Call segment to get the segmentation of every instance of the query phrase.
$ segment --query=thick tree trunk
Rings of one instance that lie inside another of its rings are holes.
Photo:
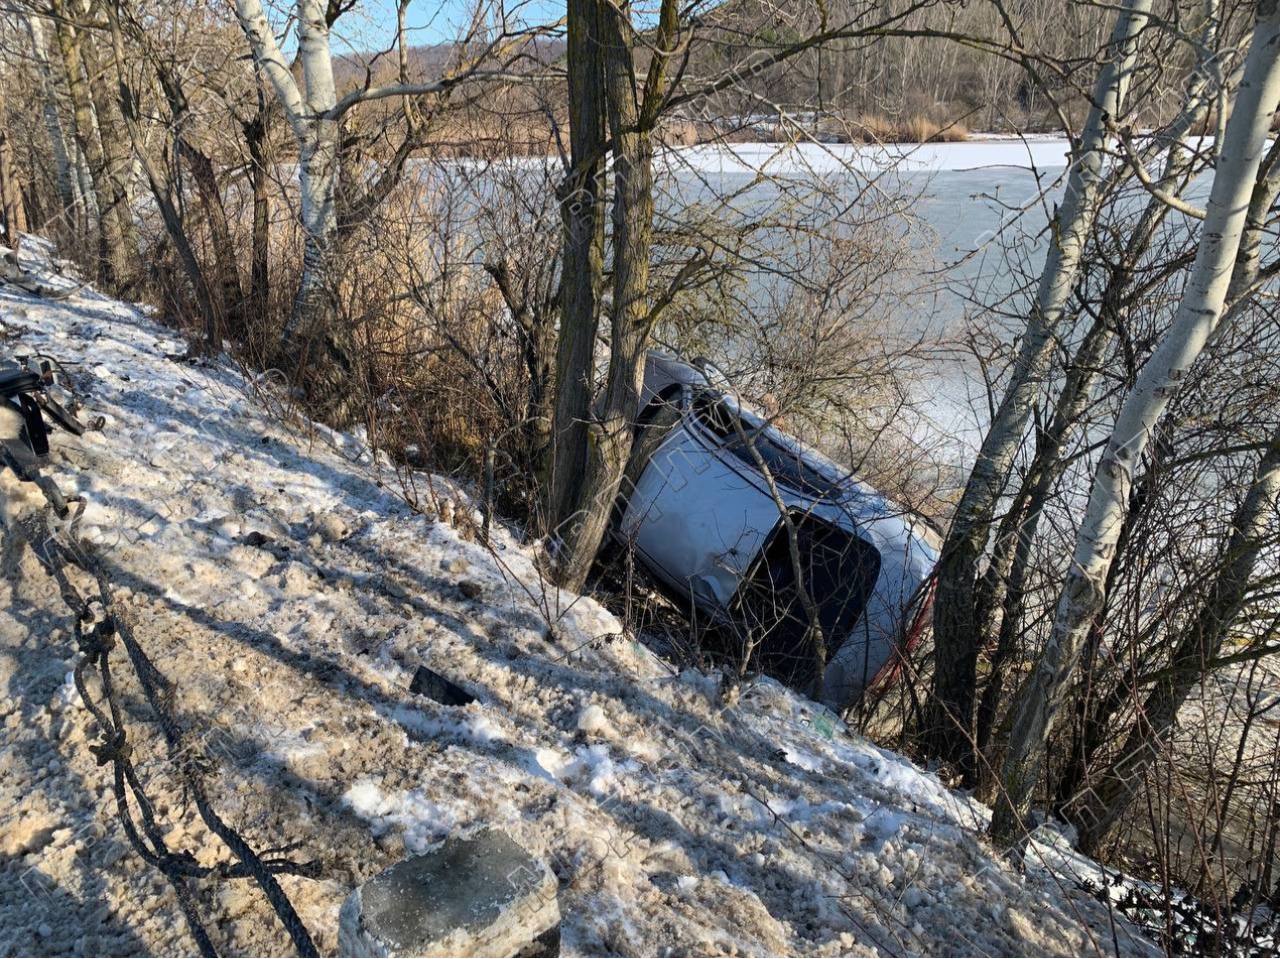
[[[300,24],[299,52],[305,83],[305,126],[300,144],[299,170],[301,219],[304,232],[304,252],[302,274],[291,316],[284,332],[286,341],[333,336],[336,317],[337,209],[339,122],[327,116],[337,103],[325,3],[320,0],[299,0],[297,7]]]
[[[594,355],[599,316],[599,300],[603,269],[604,218],[602,208],[605,172],[605,109],[601,37],[601,0],[568,0],[568,82],[571,167],[558,191],[563,228],[561,319],[556,359],[556,393],[549,461],[544,469],[548,523],[553,532],[568,520],[577,500],[587,454],[587,428],[594,389]]]
[[[1271,120],[1280,95],[1280,0],[1262,0],[1245,70],[1228,125],[1206,213],[1195,265],[1170,329],[1147,364],[1122,407],[1096,473],[1086,515],[1077,536],[1074,556],[1059,600],[1051,637],[1019,697],[1008,755],[1003,766],[1002,786],[991,829],[993,838],[1021,849],[1031,794],[1041,775],[1046,745],[1090,623],[1100,608],[1103,588],[1123,523],[1133,472],[1169,400],[1221,318]]]
[[[1118,117],[1135,64],[1139,36],[1147,23],[1153,0],[1125,0],[1110,40],[1108,61],[1096,80],[1091,108],[1073,159],[1061,207],[1052,227],[1049,248],[1035,301],[1008,386],[981,447],[955,515],[940,558],[934,614],[935,666],[932,695],[925,721],[927,745],[933,756],[965,764],[971,761],[973,742],[973,703],[978,652],[982,641],[974,615],[974,595],[980,561],[985,551],[993,517],[1047,371],[1049,361],[1096,214],[1102,175],[1108,121]]]
[[[331,333],[336,319],[336,296],[337,228],[336,205],[337,170],[337,123],[330,121],[318,122],[302,145],[299,166],[301,220],[304,232],[303,262],[299,288],[284,333],[286,343],[306,343]]]
[[[577,591],[582,586],[604,536],[630,458],[653,316],[649,301],[649,272],[654,218],[653,135],[666,88],[665,68],[677,44],[678,16],[676,0],[662,0],[645,82],[636,82],[634,36],[628,5],[602,4],[601,28],[605,99],[613,151],[614,194],[612,211],[613,293],[609,366],[598,414],[592,418],[585,470],[569,521],[561,526],[563,546],[558,571],[562,584]]]
[[[558,575],[563,586],[580,590],[600,545],[628,463],[639,402],[649,327],[648,276],[652,237],[653,203],[652,144],[648,129],[643,129],[634,80],[631,45],[625,12],[610,6],[603,15],[605,93],[614,158],[613,247],[613,301],[611,315],[610,360],[599,412],[591,421],[586,463],[572,516],[560,529],[564,549]]]
[[[13,159],[12,145],[6,130],[0,130],[0,208],[4,221],[4,238],[7,245],[13,249],[17,248],[20,235],[28,230],[22,191]]]
[[[300,282],[282,337],[283,361],[291,365],[316,414],[336,424],[347,424],[358,414],[357,372],[352,330],[344,326],[339,315],[339,267],[341,260],[337,211],[339,129],[336,120],[316,120],[301,147],[300,166],[301,216],[304,233],[303,260]]]
[[[265,107],[260,98],[259,110],[254,120],[244,126],[244,135],[250,158],[252,193],[252,220],[249,301],[252,321],[259,321],[266,315],[270,292],[269,261],[270,229],[269,169],[265,151]]]

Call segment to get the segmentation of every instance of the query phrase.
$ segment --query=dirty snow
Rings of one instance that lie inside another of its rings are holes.
[[[1072,883],[1038,867],[1025,879],[1008,870],[980,836],[988,811],[900,757],[849,733],[835,715],[767,679],[748,684],[731,707],[722,700],[718,676],[672,670],[594,601],[558,591],[541,580],[531,553],[501,529],[489,550],[470,534],[471,506],[444,480],[416,479],[440,497],[416,514],[394,494],[395,478],[353,438],[272,419],[230,365],[175,362],[182,343],[134,309],[87,290],[53,303],[0,288],[8,350],[45,350],[67,363],[90,414],[105,417],[104,430],[76,438],[56,433],[52,476],[88,500],[84,526],[111,571],[119,604],[159,667],[176,683],[182,720],[203,734],[217,809],[258,848],[291,846],[291,857],[323,863],[323,880],[281,879],[323,950],[334,951],[339,905],[354,884],[460,828],[493,823],[551,862],[560,880],[564,954],[1070,955],[1152,951]],[[0,622],[0,953],[190,954],[194,948],[166,883],[130,849],[115,818],[107,768],[94,765],[92,719],[66,679],[75,655],[64,606],[30,552],[6,535]],[[227,858],[177,786],[123,661],[116,664],[128,699],[135,756],[172,843],[208,864]],[[199,904],[221,949],[238,954],[288,954],[290,944],[249,881],[202,884]],[[407,691],[419,664],[431,667],[478,697],[466,707],[445,707]],[[31,502],[6,474],[3,493],[9,513]]]

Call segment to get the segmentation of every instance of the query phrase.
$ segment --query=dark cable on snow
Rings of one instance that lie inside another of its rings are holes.
[[[79,498],[66,499],[51,478],[40,472],[47,450],[47,429],[39,413],[50,411],[44,391],[52,376],[32,377],[22,364],[0,364],[0,402],[24,415],[24,428],[18,435],[0,437],[0,468],[9,467],[19,479],[33,483],[43,494],[46,505],[26,536],[37,558],[58,584],[59,592],[74,616],[74,632],[81,655],[71,674],[78,693],[99,727],[102,742],[90,747],[100,765],[113,765],[113,794],[121,827],[142,859],[162,872],[175,892],[182,913],[202,955],[219,955],[197,912],[192,881],[203,878],[223,880],[251,878],[259,885],[301,956],[318,956],[314,940],[275,877],[281,873],[318,878],[321,864],[260,855],[214,809],[204,785],[209,762],[192,744],[172,711],[176,687],[150,660],[112,596],[111,584],[100,563],[83,547],[77,530],[86,504]],[[228,846],[237,861],[202,867],[190,852],[169,849],[132,760],[130,744],[109,659],[118,639],[123,644],[146,701],[161,728],[169,755],[206,826]],[[94,597],[87,599],[71,581],[68,568],[77,568],[95,581]],[[83,427],[60,406],[53,421],[72,432],[83,432]],[[90,671],[98,674],[102,702],[94,701],[85,679]],[[137,806],[137,822],[130,802]]]

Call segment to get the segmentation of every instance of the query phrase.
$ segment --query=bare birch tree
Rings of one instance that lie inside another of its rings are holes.
[[[1152,0],[1124,0],[1107,48],[1107,59],[1096,80],[1089,113],[1072,156],[1065,194],[1050,230],[1050,241],[1036,296],[1011,377],[975,460],[942,550],[934,615],[935,671],[925,730],[931,754],[966,764],[972,759],[974,691],[980,640],[973,602],[980,561],[987,547],[991,524],[1044,379],[1097,211],[1109,123],[1121,113],[1137,62],[1139,39],[1152,9]]]
[[[338,224],[337,207],[339,112],[329,35],[334,15],[322,0],[298,0],[296,7],[301,84],[297,83],[259,0],[235,0],[235,13],[251,48],[255,63],[269,82],[295,138],[299,154],[300,218],[304,233],[304,261],[294,306],[284,333],[286,340],[296,339],[303,331],[326,331],[333,314],[333,264]]]
[[[387,162],[355,198],[343,198],[339,192],[341,133],[345,117],[357,106],[379,100],[444,94],[465,81],[480,79],[519,80],[520,76],[500,70],[484,71],[480,68],[512,40],[505,33],[493,39],[477,56],[469,56],[459,69],[431,81],[413,82],[405,73],[404,57],[398,83],[376,86],[369,82],[340,96],[336,82],[330,36],[331,28],[346,6],[323,0],[297,0],[295,12],[301,82],[294,77],[260,0],[235,0],[236,17],[250,46],[255,64],[270,85],[293,134],[297,148],[301,222],[304,237],[302,270],[292,310],[283,332],[285,342],[299,348],[309,345],[320,349],[313,366],[327,390],[341,392],[341,380],[354,361],[348,346],[343,343],[342,331],[335,329],[335,290],[343,225],[368,215],[390,193],[402,174],[406,160],[423,142],[411,109],[404,113],[404,133]],[[347,414],[339,396],[329,396],[330,414],[342,420]],[[408,42],[401,32],[396,41],[402,46]]]
[[[1096,382],[1122,323],[1136,267],[1148,252],[1173,209],[1169,201],[1200,168],[1201,157],[1188,141],[1190,131],[1201,126],[1218,100],[1220,64],[1215,64],[1215,42],[1221,21],[1216,14],[1216,0],[1207,0],[1204,25],[1198,38],[1198,63],[1188,86],[1186,102],[1178,115],[1135,156],[1126,154],[1113,175],[1123,176],[1126,163],[1141,164],[1164,154],[1162,175],[1152,183],[1142,213],[1129,231],[1122,250],[1113,262],[1090,264],[1104,276],[1096,313],[1064,371],[1063,384],[1045,426],[1035,430],[1034,450],[1024,478],[1010,499],[993,541],[992,554],[972,599],[975,629],[980,642],[996,637],[988,674],[976,712],[975,747],[981,752],[988,748],[1008,666],[1022,623],[1033,546],[1051,489],[1069,465],[1064,453],[1069,434],[1080,428]],[[970,778],[984,787],[994,787],[991,764],[983,761]]]
[[[1222,148],[1192,273],[1171,327],[1124,402],[1097,470],[1085,517],[1077,534],[1075,551],[1057,607],[1052,633],[1034,670],[1021,691],[991,832],[999,842],[1020,843],[1031,794],[1041,774],[1047,738],[1062,704],[1064,688],[1075,667],[1089,624],[1101,606],[1103,587],[1126,512],[1135,467],[1174,391],[1220,322],[1272,116],[1280,100],[1280,2],[1265,0],[1258,7],[1258,20]]]
[[[76,143],[83,156],[96,202],[98,226],[98,271],[107,283],[122,283],[133,268],[138,249],[133,215],[128,196],[128,147],[122,140],[118,126],[109,114],[111,103],[97,56],[92,51],[94,41],[91,33],[78,25],[82,12],[65,0],[54,0],[51,9],[55,35],[72,108],[72,126]]]
[[[79,225],[73,218],[78,205],[76,176],[69,156],[65,131],[57,101],[57,86],[49,59],[43,19],[24,9],[20,14],[31,45],[31,55],[38,76],[41,113],[54,163],[55,184],[61,209],[59,231],[63,235],[70,236]]]

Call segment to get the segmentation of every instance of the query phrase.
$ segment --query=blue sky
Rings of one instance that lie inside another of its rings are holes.
[[[474,3],[467,0],[411,0],[407,21],[414,45],[435,43],[456,38],[469,21]],[[385,46],[395,34],[395,0],[359,0],[355,8],[339,22],[337,32],[342,40],[354,47],[368,49],[372,46]],[[565,0],[499,0],[504,6],[508,17],[530,25],[553,22],[564,16]]]

